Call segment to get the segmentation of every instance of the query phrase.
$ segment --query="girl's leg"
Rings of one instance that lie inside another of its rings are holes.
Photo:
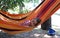
[[[41,29],[44,30],[49,30],[47,29],[51,28],[51,16],[49,19],[42,24],[41,25]]]

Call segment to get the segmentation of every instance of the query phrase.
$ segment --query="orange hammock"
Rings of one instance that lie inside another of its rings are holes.
[[[25,14],[9,14],[8,12],[1,10],[0,11],[0,29],[5,32],[9,34],[16,34],[25,32],[30,31],[32,30],[40,24],[41,24],[47,20],[47,19],[51,17],[51,15],[55,13],[55,11],[57,11],[60,7],[60,0],[43,0],[45,1],[41,1],[43,2],[37,6],[34,10],[29,13]]]

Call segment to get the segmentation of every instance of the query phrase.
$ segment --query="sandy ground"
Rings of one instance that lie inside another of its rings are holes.
[[[0,33],[0,38],[60,38],[60,35],[58,31],[56,31],[56,35],[54,36],[48,36],[46,33],[48,32],[44,30],[39,29],[41,28],[37,28],[35,29],[30,32],[23,33],[21,34],[13,35],[9,35],[5,33],[1,32]]]

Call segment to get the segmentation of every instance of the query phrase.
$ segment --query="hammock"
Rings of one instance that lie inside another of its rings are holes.
[[[24,14],[10,14],[6,11],[0,10],[0,29],[5,32],[9,34],[16,34],[30,31],[32,30],[40,24],[41,24],[51,17],[51,15],[55,13],[55,10],[56,12],[59,8],[60,10],[60,0],[43,0],[45,1],[41,1],[43,2],[37,6],[34,10],[28,13]]]

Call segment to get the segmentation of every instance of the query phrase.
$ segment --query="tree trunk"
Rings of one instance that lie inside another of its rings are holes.
[[[23,7],[19,5],[19,13],[23,13]]]

